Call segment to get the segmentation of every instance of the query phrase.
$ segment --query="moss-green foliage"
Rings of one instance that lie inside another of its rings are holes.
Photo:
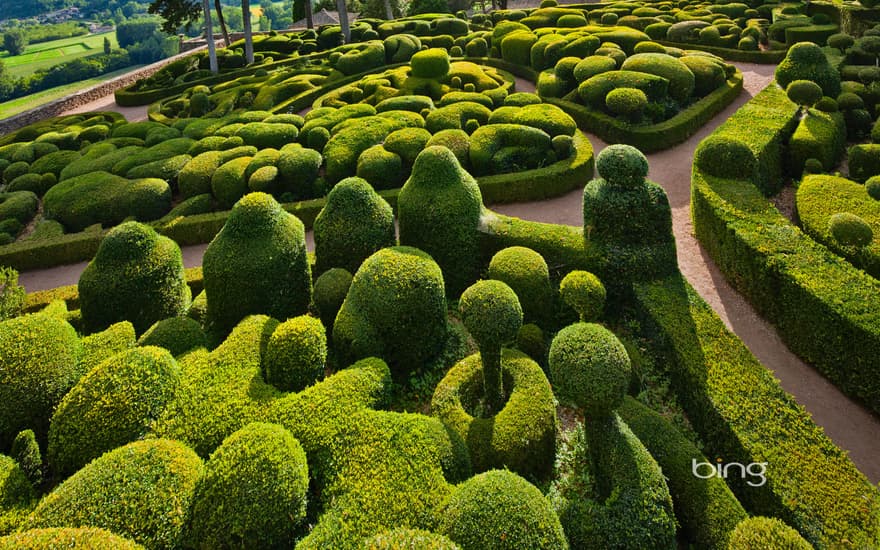
[[[471,135],[470,154],[470,163],[474,174],[479,175],[513,172],[537,167],[555,162],[556,158],[551,143],[551,137],[545,132],[537,128],[520,124],[490,124],[479,128]]]
[[[335,183],[344,178],[355,174],[357,170],[357,161],[361,154],[369,148],[382,142],[391,132],[406,127],[423,125],[424,121],[420,116],[408,111],[386,111],[377,116],[358,118],[347,121],[334,129],[333,135],[324,147],[323,154],[326,161],[326,177],[330,183]],[[393,115],[407,113],[407,116],[396,117]]]
[[[0,193],[0,220],[15,219],[23,225],[26,224],[33,218],[37,211],[39,203],[37,196],[33,192],[27,191],[18,191],[12,192]]]
[[[437,132],[432,135],[430,140],[425,144],[425,148],[435,146],[442,146],[451,150],[461,165],[464,167],[469,167],[469,152],[470,144],[468,135],[464,130],[458,129],[445,129]]]
[[[813,548],[797,531],[778,519],[758,516],[742,520],[731,535],[728,549],[733,550],[757,550],[763,548],[774,548],[790,550],[808,550]]]
[[[852,179],[862,182],[875,175],[880,175],[880,144],[858,144],[848,148],[848,160],[849,174]]]
[[[99,364],[112,356],[134,347],[136,343],[136,337],[133,325],[126,320],[112,325],[105,330],[88,335],[81,340],[82,351],[77,368],[81,374],[86,374]],[[76,290],[75,285],[71,289]]]
[[[824,170],[830,170],[835,166],[843,152],[846,140],[846,129],[843,116],[838,113],[827,113],[810,109],[808,113],[799,123],[789,142],[790,170],[793,175],[799,175],[803,170],[808,159],[813,158],[819,160]]]
[[[597,321],[601,316],[604,308],[606,297],[606,289],[600,280],[592,273],[579,270],[575,270],[568,273],[561,281],[559,291],[562,301],[577,312],[582,322],[588,323]]]
[[[414,54],[410,60],[412,75],[418,78],[438,79],[446,75],[450,69],[450,63],[448,54],[443,48],[431,48]]]
[[[69,478],[43,499],[25,523],[24,529],[51,527],[100,527],[129,538],[150,548],[174,548],[180,545],[186,519],[196,484],[203,472],[202,461],[191,449],[175,441],[156,439],[134,442],[105,454]]]
[[[841,246],[863,247],[870,243],[873,239],[873,232],[870,225],[857,215],[847,212],[834,214],[830,217],[828,225],[828,231]]]
[[[42,196],[53,186],[57,183],[56,175],[49,173],[41,175],[33,173],[28,173],[17,178],[10,183],[7,187],[7,191],[11,192],[18,191],[30,191],[38,196]]]
[[[508,548],[567,549],[568,545],[558,518],[545,498],[538,489],[517,475],[507,471],[493,470],[478,475],[458,486],[452,495],[441,522],[439,531],[464,548],[483,548],[489,550]]]
[[[789,99],[800,106],[810,107],[816,104],[823,96],[822,88],[814,82],[809,80],[794,80],[787,85],[786,89],[786,93]]]
[[[700,55],[686,55],[679,58],[682,63],[688,67],[694,75],[695,82],[694,91],[694,97],[703,97],[722,86],[727,78],[725,70],[725,64],[715,59]]]
[[[0,533],[6,534],[17,529],[35,504],[37,497],[33,488],[25,472],[15,460],[5,455],[0,455],[0,485],[3,489],[0,493]],[[3,547],[4,540],[0,537],[0,547]]]
[[[43,474],[43,461],[39,446],[35,434],[32,430],[24,430],[17,435],[13,441],[10,452],[10,456],[16,461],[32,485],[38,486],[42,480]]]
[[[379,249],[394,245],[396,239],[392,209],[388,203],[374,191],[367,182],[359,178],[347,178],[336,185],[328,195],[326,203],[314,222],[316,264],[315,271],[321,273],[332,267],[340,267],[355,273],[364,260]]]
[[[5,537],[0,537],[0,547],[4,550],[53,550],[61,548],[75,548],[85,550],[100,550],[104,549],[123,550],[143,550],[143,546],[103,529],[91,527],[81,528],[58,528],[36,529],[12,534]]]
[[[868,179],[865,183],[865,188],[868,194],[872,199],[880,201],[880,178],[875,176]]]
[[[445,536],[418,529],[396,528],[365,539],[362,546],[363,550],[404,550],[410,548],[417,548],[425,550],[460,550],[460,548]]]
[[[221,165],[215,170],[211,178],[211,190],[214,196],[223,208],[230,208],[249,191],[245,174],[248,166],[254,157],[246,156],[236,158]]]
[[[322,322],[328,333],[332,334],[333,325],[338,312],[344,301],[352,282],[353,278],[350,272],[342,268],[332,268],[322,273],[315,281],[313,292],[313,300]]]
[[[452,151],[443,147],[433,146],[424,150],[417,158],[410,176],[400,193],[398,199],[399,234],[401,244],[418,248],[429,254],[442,269],[447,291],[450,296],[456,296],[465,288],[477,279],[479,271],[479,247],[477,230],[482,209],[482,200],[479,188],[474,180],[461,166]]]
[[[30,165],[26,162],[22,161],[18,161],[7,166],[3,171],[3,182],[10,183],[19,177],[28,173],[30,169]]]
[[[722,479],[716,476],[705,479],[695,476],[692,469],[693,459],[699,463],[708,462],[705,456],[669,422],[660,415],[628,396],[617,412],[647,449],[663,470],[672,497],[676,517],[688,542],[700,547],[726,549],[731,533],[740,521],[748,517],[742,506]]]
[[[396,375],[403,375],[418,368],[438,353],[446,341],[447,326],[443,276],[439,267],[426,253],[410,247],[403,246],[382,249],[365,260],[355,275],[347,296],[337,316],[333,330],[334,347],[345,365],[359,358],[373,356],[380,357],[387,361]]]
[[[277,326],[268,342],[263,363],[266,382],[284,391],[300,391],[306,387],[312,385],[323,377],[327,355],[327,343],[324,325],[318,319],[308,316],[300,316],[287,320]]]
[[[385,139],[383,146],[388,151],[397,154],[407,166],[411,166],[420,152],[425,148],[427,143],[432,137],[431,133],[423,128],[405,128],[391,133]]]
[[[198,322],[187,317],[179,316],[159,320],[145,332],[137,342],[139,346],[156,346],[164,348],[176,357],[198,348],[207,347],[208,343],[204,332]]]
[[[240,157],[251,157],[257,154],[256,147],[244,146],[238,146],[221,151],[207,151],[197,155],[179,172],[177,180],[180,191],[182,197],[186,198],[211,192],[212,178],[215,172],[221,165]]]
[[[198,482],[193,499],[191,522],[186,534],[188,546],[195,548],[229,548],[233,547],[290,548],[299,523],[304,519],[309,476],[305,453],[299,442],[287,430],[276,424],[252,423],[226,438],[206,463],[205,474]]]
[[[421,42],[419,37],[409,34],[402,33],[386,37],[383,42],[386,56],[386,60],[390,63],[399,63],[407,61],[417,52],[421,49]]]
[[[616,88],[608,93],[605,99],[605,105],[612,114],[630,116],[638,116],[644,110],[648,103],[647,97],[643,91],[633,88]]]
[[[334,68],[346,75],[352,75],[364,72],[385,65],[386,53],[385,49],[380,41],[369,41],[360,44],[344,53],[336,62]]]
[[[468,101],[463,101],[450,104],[436,109],[430,112],[425,119],[426,128],[433,134],[439,133],[440,131],[448,129],[456,129],[461,130],[465,129],[468,121],[474,120],[481,125],[487,122],[491,114],[491,110],[483,104]]]
[[[662,102],[667,95],[669,81],[661,77],[645,73],[626,70],[628,71],[612,71],[599,73],[582,82],[578,87],[578,94],[585,104],[598,108],[602,107],[609,92],[617,88],[635,88],[643,91],[651,102]]]
[[[549,496],[573,548],[645,548],[676,549],[676,529],[673,505],[663,472],[645,447],[615,412],[603,419],[590,418],[591,425],[586,426],[589,445],[579,426],[574,446],[575,464],[573,470],[565,473],[551,487]],[[586,478],[590,480],[587,485],[582,481]]]
[[[490,261],[488,272],[488,277],[502,281],[511,287],[517,295],[523,311],[523,322],[528,323],[536,323],[546,327],[552,322],[555,309],[555,293],[550,283],[548,266],[542,256],[533,250],[523,247],[510,247],[497,252]]]
[[[102,242],[95,257],[80,277],[78,285],[83,322],[90,332],[104,329],[114,323],[124,320],[130,321],[138,333],[143,332],[158,320],[182,314],[189,305],[191,295],[185,279],[180,248],[174,241],[159,235],[150,227],[136,222],[126,222],[110,231]]]
[[[287,146],[281,149],[277,164],[281,190],[289,192],[298,200],[318,197],[318,192],[315,185],[323,160],[321,153],[311,148]]]
[[[280,149],[286,144],[295,142],[299,134],[299,129],[293,124],[254,122],[245,125],[236,131],[235,135],[242,138],[245,144],[257,147],[259,149],[271,148]]]
[[[16,435],[23,429],[32,429],[40,440],[44,440],[49,428],[49,420],[54,409],[81,374],[76,367],[81,353],[81,345],[74,329],[66,321],[43,314],[31,314],[0,322],[0,400],[5,403],[15,403],[15,406],[4,407],[0,419],[0,448],[8,449]]]
[[[481,417],[475,413],[483,394],[483,365],[480,355],[472,355],[457,363],[437,386],[431,404],[432,413],[468,445],[472,466],[477,473],[493,468],[506,468],[530,478],[542,479],[549,473],[555,451],[556,416],[553,393],[540,366],[527,356],[517,351],[506,349],[501,354],[501,365],[509,396],[503,407],[492,417]]]
[[[47,173],[51,173],[58,177],[63,169],[69,164],[76,161],[80,158],[80,153],[73,151],[58,151],[41,157],[35,161],[30,166],[30,172],[36,174],[42,175]]]
[[[171,182],[176,181],[180,172],[192,159],[190,155],[182,154],[132,167],[125,175],[129,179],[148,178],[156,178]]]
[[[215,210],[216,206],[213,196],[209,193],[196,195],[183,200],[171,209],[162,219],[170,221],[183,217],[209,213]]]
[[[838,71],[832,67],[821,48],[815,44],[808,42],[801,42],[794,45],[789,49],[785,59],[776,68],[775,77],[778,84],[784,89],[792,82],[796,80],[811,80],[822,88],[824,95],[835,97],[840,93],[840,76]]]
[[[505,60],[516,65],[526,66],[530,66],[530,53],[531,47],[537,42],[538,37],[529,30],[517,30],[506,34],[498,42],[493,36],[493,45],[500,46],[501,57]]]
[[[695,86],[695,77],[689,68],[679,59],[663,53],[640,53],[627,58],[621,66],[621,70],[640,72],[652,74],[669,80],[668,90],[670,97],[680,102],[685,102],[692,96]]]
[[[144,347],[130,350],[114,356],[97,366],[82,378],[61,401],[52,418],[47,451],[47,461],[54,474],[62,479],[75,472],[102,454],[139,438],[146,434],[152,421],[156,419],[173,396],[179,379],[179,367],[167,350],[155,347]]]
[[[180,155],[185,154],[193,144],[194,140],[187,138],[176,138],[148,147],[122,158],[112,166],[110,172],[116,175],[123,176],[127,174],[131,169],[144,164]]]
[[[151,178],[130,180],[104,172],[98,171],[63,180],[46,193],[43,204],[44,214],[47,218],[59,221],[70,231],[81,231],[87,227],[98,223],[108,226],[119,224],[124,220],[132,217],[140,221],[156,220],[171,209],[171,190],[169,184],[163,180]]]
[[[302,222],[293,215],[285,212],[271,196],[261,193],[251,193],[238,202],[233,208],[224,226],[205,251],[203,262],[204,283],[208,302],[208,318],[213,330],[226,334],[243,318],[252,313],[263,313],[282,319],[306,312],[311,299],[311,274],[306,255],[305,232]]]
[[[367,181],[377,189],[387,189],[399,187],[404,180],[405,175],[402,158],[398,154],[388,151],[381,145],[375,145],[363,151],[358,157],[356,173],[357,177]]]

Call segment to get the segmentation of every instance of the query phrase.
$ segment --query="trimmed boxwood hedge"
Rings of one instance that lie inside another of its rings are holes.
[[[105,549],[120,550],[144,550],[143,546],[103,529],[91,527],[71,528],[60,527],[58,528],[34,529],[9,535],[5,537],[0,537],[0,549],[7,550],[54,550],[62,548],[75,548],[85,550],[101,550]]]
[[[667,279],[635,284],[635,303],[642,334],[668,366],[674,388],[689,418],[704,442],[708,458],[723,457],[724,462],[766,462],[766,485],[750,487],[744,479],[732,476],[726,480],[750,513],[778,516],[797,529],[809,541],[821,549],[844,544],[860,547],[877,546],[880,529],[880,497],[876,488],[856,468],[844,451],[834,445],[800,405],[780,387],[776,379],[727,328],[684,279],[677,275]]]
[[[0,455],[0,494],[0,534],[6,534],[16,530],[23,522],[37,501],[37,496],[31,483],[22,467],[12,458],[4,455]],[[8,545],[4,546],[4,539],[0,537],[0,548],[18,548]]]
[[[472,465],[475,473],[495,468],[506,468],[529,478],[542,479],[548,475],[552,467],[555,451],[556,413],[553,392],[540,366],[526,355],[516,350],[503,349],[501,361],[502,374],[509,397],[501,410],[490,418],[474,417],[474,410],[483,395],[482,365],[479,353],[472,355],[454,365],[435,389],[431,404],[432,413],[468,445]]]
[[[460,547],[444,536],[423,530],[403,528],[395,528],[365,539],[363,543],[363,550],[403,550],[407,548],[417,548],[421,550],[460,550]]]

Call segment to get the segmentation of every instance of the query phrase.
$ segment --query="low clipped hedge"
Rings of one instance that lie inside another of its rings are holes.
[[[880,412],[880,378],[873,367],[880,352],[880,283],[806,236],[761,195],[778,185],[782,178],[784,159],[781,153],[784,140],[791,135],[796,107],[779,87],[772,84],[699,145],[692,175],[692,210],[697,238],[734,286],[747,297],[760,313],[774,323],[790,349],[819,370],[845,392],[860,399],[871,409]],[[744,146],[761,169],[726,175],[722,165],[713,163],[708,156],[702,161],[708,143],[717,136],[736,147]]]
[[[791,175],[797,177],[803,172],[806,161],[811,158],[818,159],[825,170],[832,170],[837,164],[846,143],[846,127],[842,113],[826,113],[811,108],[807,115],[799,123],[788,143],[788,149],[790,161],[788,170]]]
[[[742,50],[734,48],[727,48],[694,43],[689,42],[685,45],[687,49],[703,51],[714,54],[729,61],[763,64],[777,64],[785,58],[786,50]],[[663,40],[656,40],[656,42],[666,47],[681,48],[683,44],[680,42],[675,42]]]
[[[437,417],[451,430],[467,443],[474,471],[480,472],[495,468],[505,468],[529,478],[544,479],[552,468],[555,451],[556,415],[553,392],[540,366],[526,355],[516,350],[503,349],[501,362],[502,374],[509,397],[501,410],[490,418],[475,417],[473,411],[483,394],[482,362],[479,354],[471,355],[453,366],[436,388],[431,403],[432,414]]]
[[[747,480],[732,476],[726,479],[736,495],[751,513],[779,517],[797,529],[810,542],[820,548],[831,548],[847,544],[857,548],[877,546],[880,529],[880,496],[877,489],[861,474],[843,451],[834,445],[800,405],[780,387],[776,379],[726,327],[682,277],[674,276],[667,279],[635,284],[635,303],[643,335],[653,343],[654,351],[668,364],[673,386],[690,420],[700,435],[709,458],[722,457],[725,462],[766,462],[766,484],[755,488],[747,484]]]

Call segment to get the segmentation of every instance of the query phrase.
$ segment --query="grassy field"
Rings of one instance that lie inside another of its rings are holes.
[[[69,95],[81,90],[143,67],[145,65],[134,65],[114,72],[90,79],[62,86],[57,87],[6,102],[0,103],[0,119],[6,118],[38,106]]]
[[[23,54],[16,56],[9,56],[8,52],[4,51],[0,53],[0,57],[14,77],[20,77],[27,76],[42,68],[47,68],[60,63],[81,57],[103,52],[104,37],[109,38],[112,47],[117,48],[118,44],[115,32],[111,31],[107,33],[74,37],[36,44],[28,45]]]

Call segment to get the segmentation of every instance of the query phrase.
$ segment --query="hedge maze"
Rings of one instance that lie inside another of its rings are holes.
[[[696,235],[726,276],[779,330],[789,347],[852,398],[880,413],[880,121],[880,35],[867,8],[826,3],[630,2],[562,5],[546,0],[531,9],[357,20],[345,45],[339,26],[254,37],[255,63],[246,66],[240,42],[220,51],[220,73],[212,74],[204,54],[192,55],[115,94],[119,105],[148,105],[149,121],[131,122],[112,112],[57,117],[0,137],[0,263],[23,271],[89,260],[77,285],[28,295],[21,313],[0,322],[0,548],[631,549],[880,548],[880,493],[687,283],[678,270],[670,204],[662,187],[648,179],[647,153],[680,144],[737,98],[744,85],[738,62],[777,63],[775,80],[699,144],[693,160],[691,207]],[[582,223],[571,227],[526,221],[492,212],[491,204],[553,197],[582,189]],[[763,466],[762,475],[696,476],[696,463]],[[209,242],[200,268],[184,269],[180,246]],[[790,185],[797,216],[788,219],[769,200]],[[614,144],[595,152],[587,133]]]

